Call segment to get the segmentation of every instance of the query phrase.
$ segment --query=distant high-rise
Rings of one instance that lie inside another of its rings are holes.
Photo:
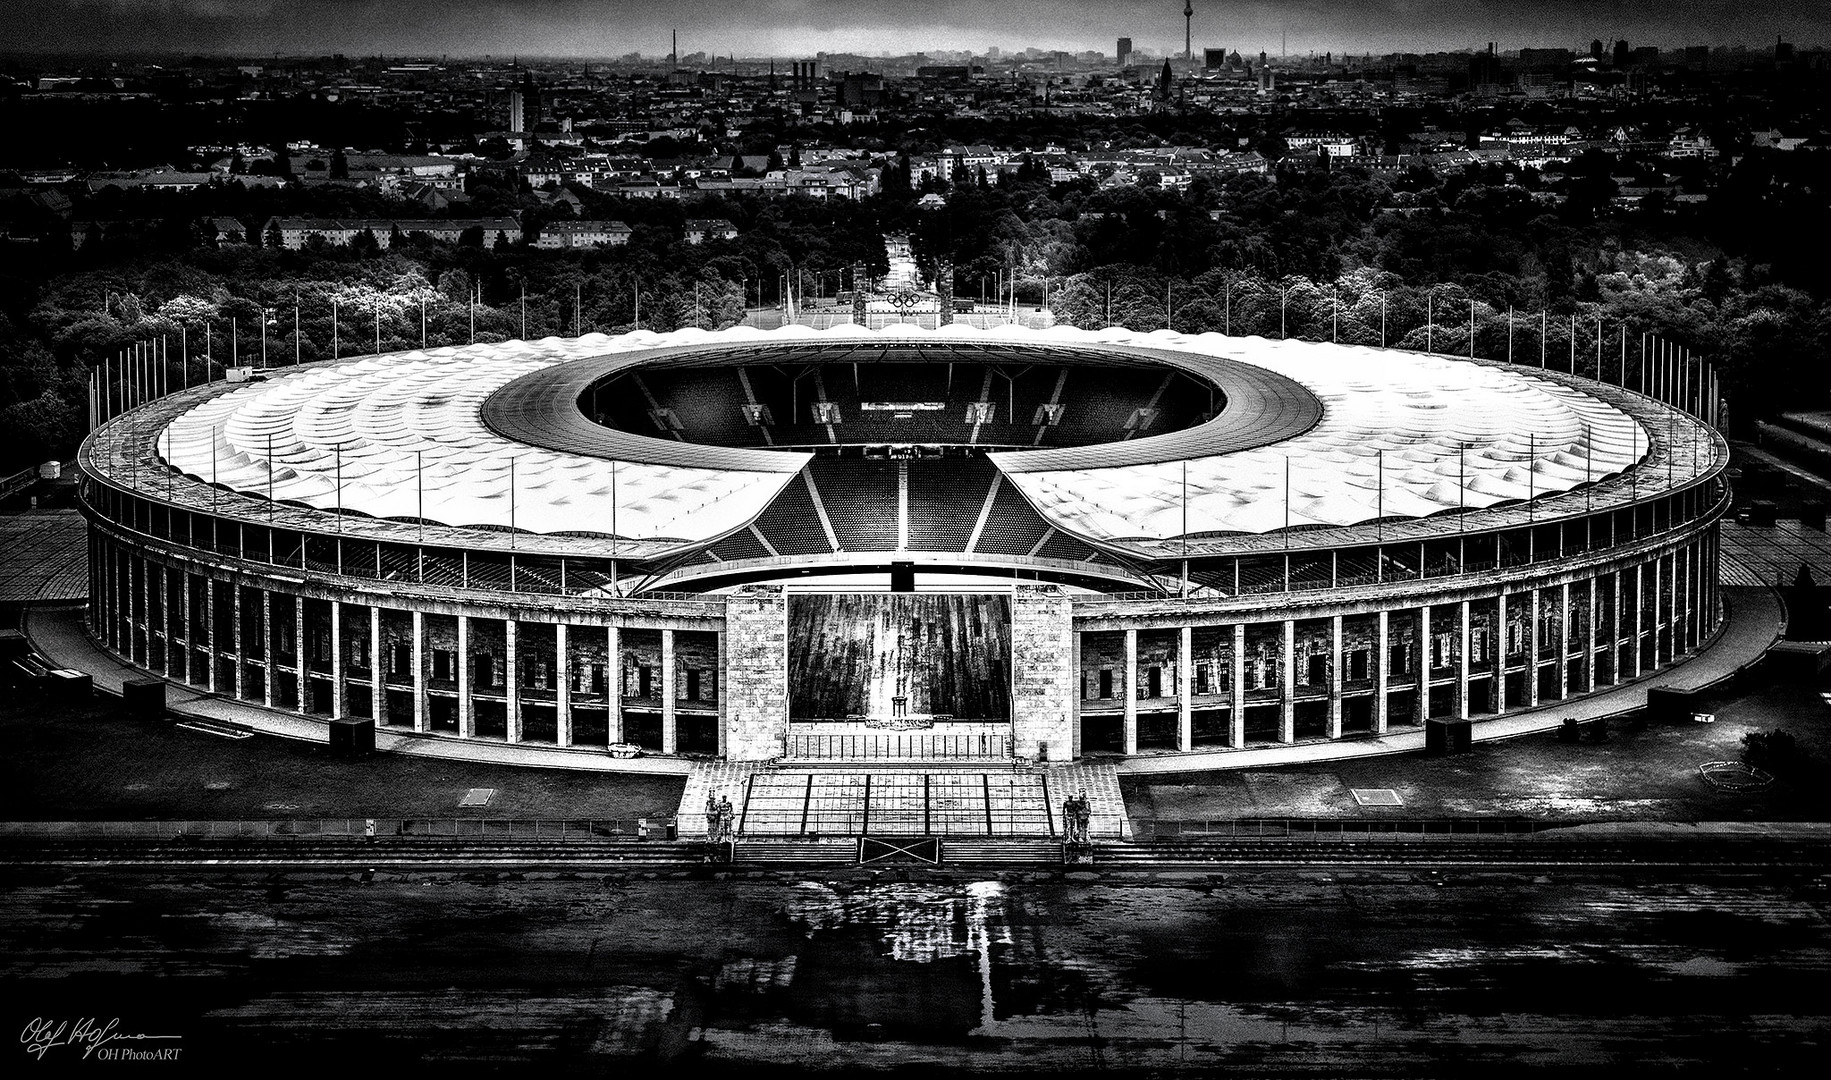
[[[508,132],[519,134],[525,132],[525,98],[523,92],[518,89],[509,91],[508,108]]]
[[[1624,68],[1628,66],[1630,54],[1629,43],[1624,39],[1614,41],[1612,54],[1613,64],[1616,68]]]
[[[1130,62],[1133,46],[1132,39],[1128,37],[1122,37],[1117,39],[1116,57],[1118,66],[1122,68],[1127,66]]]

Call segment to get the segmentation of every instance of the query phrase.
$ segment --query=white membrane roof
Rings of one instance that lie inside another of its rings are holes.
[[[1322,402],[1322,418],[1300,434],[1261,446],[1156,463],[1105,464],[1128,456],[1096,447],[989,455],[1027,499],[1059,528],[1095,541],[1160,540],[1205,534],[1259,534],[1290,527],[1351,525],[1380,517],[1413,518],[1564,492],[1624,471],[1649,453],[1649,434],[1634,418],[1596,397],[1527,369],[1364,347],[1155,331],[946,327],[934,332],[897,324],[879,331],[862,328],[650,332],[420,350],[265,372],[266,378],[212,397],[177,417],[158,438],[161,456],[192,477],[253,496],[386,518],[552,533],[613,534],[629,540],[709,542],[753,521],[797,474],[809,455],[727,450],[648,440],[650,452],[611,462],[631,436],[607,431],[601,446],[551,450],[498,435],[482,422],[483,399],[520,378],[575,360],[682,346],[947,340],[1023,346],[1118,345],[1231,360],[1290,378]],[[1214,422],[1227,430],[1263,423],[1232,401]]]
[[[1104,340],[1221,356],[1282,374],[1310,390],[1323,404],[1322,420],[1302,435],[1252,449],[1161,464],[1006,473],[1042,514],[1069,531],[1094,540],[1162,539],[1211,533],[1265,533],[1291,526],[1346,526],[1383,517],[1413,518],[1560,493],[1623,472],[1648,453],[1650,437],[1638,422],[1611,404],[1526,369],[1365,347],[1214,335],[1128,334],[1122,340],[1105,333]],[[993,454],[1001,467],[1016,454]]]
[[[205,401],[171,423],[160,437],[159,451],[171,465],[194,477],[252,495],[383,518],[416,518],[456,526],[509,527],[535,533],[594,533],[634,540],[711,541],[753,520],[794,476],[806,455],[781,455],[780,471],[764,472],[612,461],[509,442],[486,429],[479,418],[482,400],[505,383],[540,369],[579,358],[705,340],[706,334],[660,335],[645,333],[467,346],[366,357],[291,371],[269,370],[265,379]]]

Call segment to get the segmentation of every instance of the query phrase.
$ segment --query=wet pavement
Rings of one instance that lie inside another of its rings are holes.
[[[187,1071],[277,1064],[472,1074],[537,1066],[556,1075],[857,1073],[878,1071],[1389,1076],[1594,1072],[1791,1072],[1819,1059],[1831,1030],[1831,1001],[1815,990],[1831,971],[1831,893],[1819,876],[1578,872],[1544,874],[1278,870],[1160,875],[1149,884],[1078,883],[1047,873],[978,880],[897,880],[889,873],[647,880],[643,875],[394,874],[382,867],[372,874],[8,873],[0,885],[0,967],[15,1031],[36,1017],[118,1017],[121,1031],[176,1035]],[[46,1064],[71,1063],[79,1047],[47,1049]]]

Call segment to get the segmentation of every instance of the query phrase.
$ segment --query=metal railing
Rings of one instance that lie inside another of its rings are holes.
[[[28,489],[36,482],[38,476],[36,467],[29,467],[16,473],[0,479],[0,499],[8,498],[21,493]]]
[[[678,831],[676,818],[670,817],[615,819],[425,818],[350,818],[243,820],[35,821],[0,822],[0,837],[198,839],[348,838],[355,839],[398,837],[560,841],[672,839]]]
[[[1356,841],[1481,836],[1524,835],[1585,822],[1511,818],[1460,817],[1452,818],[1334,818],[1294,817],[1282,818],[1190,819],[1131,819],[1132,839],[1142,842],[1187,839],[1283,839]]]
[[[1010,738],[1004,735],[896,734],[875,735],[857,734],[807,735],[791,734],[788,738],[786,759],[802,761],[920,761],[935,760],[958,761],[996,761],[1008,764],[1011,758]]]
[[[335,839],[362,842],[372,838],[456,839],[506,842],[679,841],[700,842],[706,839],[704,814],[611,819],[439,818],[341,818],[250,820],[0,821],[0,838],[60,839],[237,840]],[[1158,842],[1224,840],[1293,840],[1349,843],[1531,835],[1599,820],[1553,820],[1492,817],[1407,818],[1341,817],[1290,817],[1111,820],[1096,816],[1090,836],[1101,842]],[[974,806],[903,810],[863,812],[784,812],[779,817],[752,806],[737,832],[740,839],[836,837],[864,834],[1046,839],[1059,837],[1059,825],[1048,810]]]

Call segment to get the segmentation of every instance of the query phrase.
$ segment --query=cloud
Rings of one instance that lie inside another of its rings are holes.
[[[594,57],[666,53],[671,30],[680,29],[682,53],[800,56],[821,52],[893,53],[1035,47],[1110,52],[1119,35],[1157,52],[1180,51],[1184,40],[1181,4],[1174,0],[1119,4],[1104,0],[564,0],[7,0],[14,50],[195,53],[506,54]],[[1502,47],[1575,45],[1618,37],[1670,47],[1695,43],[1766,44],[1778,34],[1807,45],[1831,37],[1831,5],[1800,2],[1757,4],[1717,0],[1358,0],[1195,0],[1194,46],[1293,52],[1382,52],[1472,48],[1494,40]]]

